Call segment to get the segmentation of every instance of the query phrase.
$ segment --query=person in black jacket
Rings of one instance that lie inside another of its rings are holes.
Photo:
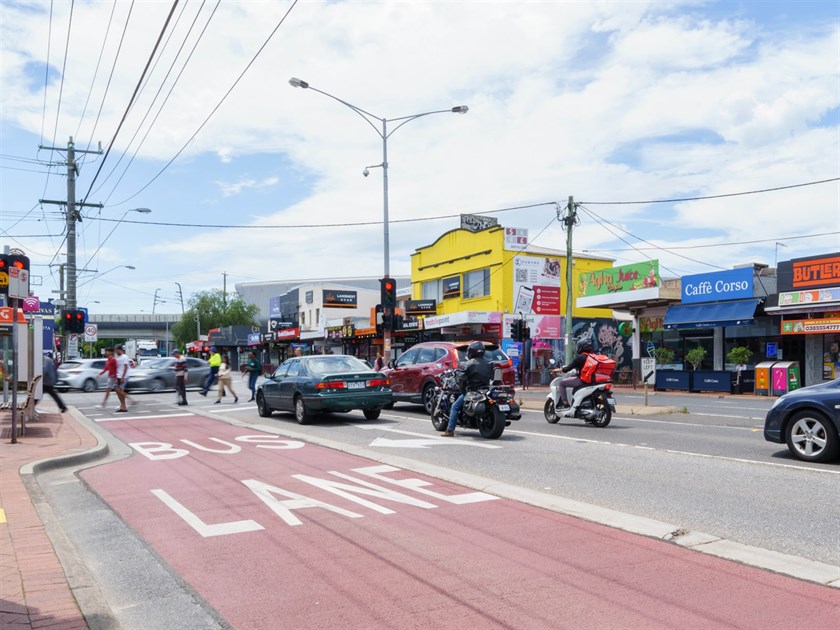
[[[561,401],[564,407],[569,407],[567,388],[575,388],[584,385],[579,375],[589,353],[595,352],[591,341],[588,337],[578,341],[576,347],[578,354],[569,364],[552,372],[559,372],[566,373],[574,369],[577,371],[577,375],[562,378],[559,385]]]
[[[454,430],[457,424],[458,415],[463,407],[465,398],[465,393],[488,387],[493,377],[493,365],[484,358],[485,349],[483,342],[475,341],[468,346],[467,353],[468,362],[461,380],[461,394],[451,407],[449,422],[447,428],[441,436],[448,437],[454,437]]]
[[[45,352],[43,356],[43,375],[42,379],[43,393],[52,397],[62,413],[67,411],[67,407],[55,389],[57,378],[57,370],[54,362],[49,353]]]

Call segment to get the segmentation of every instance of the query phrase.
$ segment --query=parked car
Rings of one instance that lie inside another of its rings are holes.
[[[393,368],[388,368],[382,371],[390,380],[394,401],[423,404],[427,412],[431,415],[434,398],[434,388],[440,384],[440,376],[447,367],[457,368],[466,364],[467,360],[466,352],[471,341],[457,342],[435,341],[419,343],[413,346],[398,358]],[[511,388],[512,395],[515,382],[515,371],[511,359],[502,351],[498,345],[490,342],[484,342],[486,359],[502,370],[502,382]]]
[[[147,362],[143,362],[141,366],[133,369],[129,372],[126,384],[126,390],[145,390],[156,392],[166,389],[174,389],[175,374],[174,367],[175,359],[171,357],[154,359]],[[201,387],[210,372],[209,362],[195,358],[187,358],[188,370],[187,387]]]
[[[59,391],[67,391],[71,389],[78,389],[87,392],[92,392],[107,385],[108,378],[107,373],[100,376],[99,372],[103,370],[105,363],[105,358],[93,359],[76,358],[64,362],[58,366],[56,386]]]
[[[267,379],[258,385],[256,399],[259,415],[267,418],[276,410],[293,411],[298,424],[307,424],[315,414],[323,412],[345,412],[361,408],[366,419],[373,420],[378,418],[383,407],[392,402],[391,391],[388,380],[382,373],[374,371],[357,358],[347,355],[314,355],[301,357],[294,357],[282,363]]]
[[[795,390],[784,395],[775,401],[765,419],[764,436],[767,441],[778,443],[786,443],[791,453],[800,460],[811,462],[821,462],[833,460],[840,454],[840,378],[832,381]]]

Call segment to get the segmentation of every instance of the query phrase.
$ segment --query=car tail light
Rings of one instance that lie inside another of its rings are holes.
[[[345,388],[345,382],[341,381],[328,381],[324,382],[320,382],[315,385],[316,389],[341,389]]]
[[[608,383],[604,385],[604,389],[607,391],[610,391],[611,389],[611,385],[612,384]]]
[[[370,387],[375,387],[390,386],[390,381],[386,378],[382,379],[374,379],[367,382]]]

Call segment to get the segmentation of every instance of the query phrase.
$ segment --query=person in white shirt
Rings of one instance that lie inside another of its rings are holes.
[[[115,390],[121,405],[115,412],[127,412],[126,403],[127,399],[133,405],[135,401],[128,396],[125,391],[125,385],[127,381],[129,371],[131,367],[131,360],[126,354],[123,345],[116,346],[117,373],[117,377]]]

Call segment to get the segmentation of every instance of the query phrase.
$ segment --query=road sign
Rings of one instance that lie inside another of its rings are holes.
[[[88,342],[94,342],[98,340],[98,325],[89,323],[85,325],[84,332],[84,340]]]
[[[655,346],[653,342],[652,341],[648,341],[646,348],[649,357],[654,357]]]
[[[25,298],[29,296],[29,271],[26,269],[21,269],[10,265],[8,272],[9,276],[9,281],[8,294],[10,298]]]
[[[642,379],[645,384],[655,384],[656,367],[654,358],[647,358],[643,357],[640,359],[641,365]]]

